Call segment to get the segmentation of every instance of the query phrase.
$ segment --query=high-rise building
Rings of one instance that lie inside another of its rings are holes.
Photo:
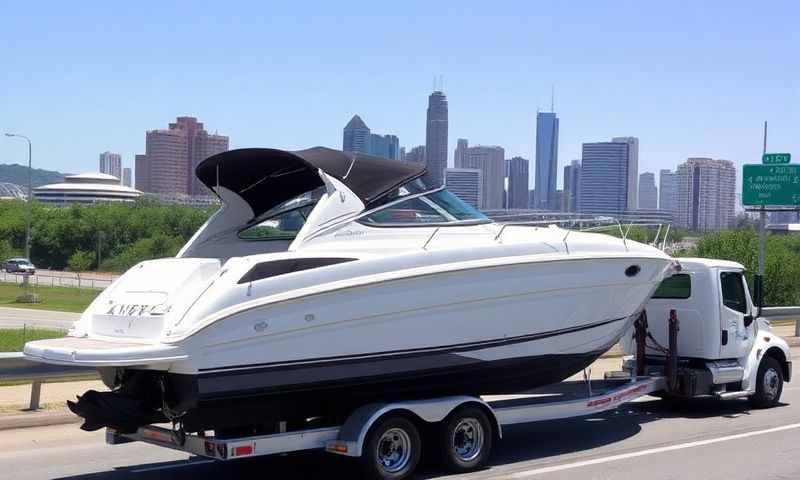
[[[678,174],[667,169],[661,169],[659,175],[659,203],[658,208],[661,210],[674,213],[677,209],[678,191]]]
[[[398,136],[393,135],[380,135],[371,133],[371,131],[359,115],[354,115],[343,130],[343,151],[350,152],[357,152],[381,157],[394,160],[401,160],[399,142]]]
[[[564,206],[563,210],[567,212],[578,212],[581,171],[581,165],[579,160],[572,160],[571,164],[564,167],[563,188],[564,202]]]
[[[429,96],[426,123],[426,165],[428,172],[426,176],[427,183],[433,187],[444,184],[444,170],[448,165],[448,103],[444,92],[436,90]],[[483,181],[486,183],[486,176]]]
[[[342,150],[346,152],[351,152],[368,153],[370,141],[370,130],[358,114],[355,114],[343,129],[343,146]]]
[[[132,173],[131,168],[123,168],[122,183],[122,185],[128,187],[132,187]]]
[[[639,175],[638,194],[638,209],[645,210],[656,210],[658,207],[658,192],[656,187],[654,174],[650,172],[645,172]]]
[[[457,146],[454,152],[454,164],[455,168],[463,168],[465,157],[466,159],[466,152],[468,148],[468,140],[461,138],[457,140]]]
[[[733,226],[735,219],[736,187],[736,169],[731,161],[706,158],[689,158],[686,162],[680,165],[677,170],[678,182],[678,203],[676,213],[676,218],[678,225],[696,232],[725,229]]]
[[[558,154],[559,120],[554,112],[538,112],[537,117],[535,163],[535,190],[536,194],[534,208],[546,210],[557,210],[556,187],[557,176]]]
[[[462,200],[476,208],[481,208],[482,203],[482,172],[480,169],[460,168],[447,168],[445,171],[445,184],[450,192],[454,194]]]
[[[507,208],[512,209],[528,209],[529,176],[529,161],[521,157],[512,157],[508,162],[508,185]]]
[[[620,142],[599,142],[595,143],[584,143],[582,147],[582,155],[579,194],[579,209],[580,213],[615,215],[622,215],[627,208],[628,202],[627,196],[628,190],[628,172],[629,144]]]
[[[207,134],[202,123],[193,117],[178,117],[175,123],[170,123],[168,129],[153,130],[146,133],[146,152],[144,156],[136,155],[136,188],[147,192],[163,194],[208,195],[207,189],[196,179],[194,172],[199,163],[214,154],[228,150],[229,140],[227,136]]]
[[[614,137],[611,142],[618,143],[624,143],[628,145],[627,174],[627,210],[633,210],[637,209],[638,203],[638,164],[639,142],[638,137]]]
[[[404,147],[400,147],[400,151],[399,155],[400,157],[400,161],[406,162],[406,148]]]
[[[485,210],[502,209],[505,195],[505,167],[504,148],[497,146],[482,146],[469,147],[466,151],[466,157],[461,168],[469,168],[482,170],[482,201],[480,208]]]
[[[121,181],[122,179],[122,172],[121,155],[107,151],[99,154],[99,169],[100,173],[112,175]]]
[[[425,164],[425,145],[421,145],[412,148],[406,152],[404,161],[408,163],[414,163]]]

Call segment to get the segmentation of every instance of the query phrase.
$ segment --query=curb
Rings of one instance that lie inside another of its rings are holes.
[[[0,431],[25,428],[49,426],[76,423],[80,423],[82,419],[68,411],[61,411],[57,412],[30,412],[21,414],[7,415],[0,416]]]

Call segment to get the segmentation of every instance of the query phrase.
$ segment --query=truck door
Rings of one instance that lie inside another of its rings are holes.
[[[744,276],[740,271],[720,271],[720,280],[722,303],[720,307],[721,317],[721,345],[720,358],[738,358],[747,354],[750,345],[754,337],[754,326],[752,318],[751,304]]]

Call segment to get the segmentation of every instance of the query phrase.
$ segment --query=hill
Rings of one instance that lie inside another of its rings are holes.
[[[16,184],[22,186],[26,186],[28,181],[28,175],[27,166],[16,164],[0,164],[0,183],[6,182]],[[47,184],[60,182],[63,181],[65,174],[59,172],[33,168],[32,174],[32,186],[36,187]]]

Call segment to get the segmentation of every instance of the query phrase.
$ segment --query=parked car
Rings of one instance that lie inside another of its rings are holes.
[[[25,273],[34,274],[36,267],[28,259],[24,258],[12,258],[4,261],[3,267],[7,273]]]

